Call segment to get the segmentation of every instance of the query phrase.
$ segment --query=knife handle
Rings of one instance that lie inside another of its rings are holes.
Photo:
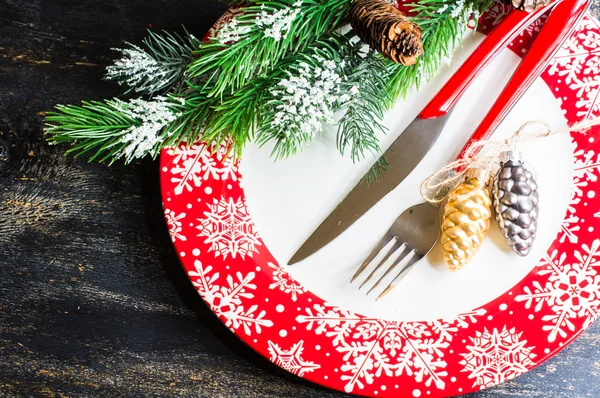
[[[540,33],[512,76],[510,80],[474,133],[458,155],[457,160],[462,159],[466,152],[473,143],[486,139],[490,136],[520,98],[543,71],[554,55],[565,41],[571,34],[589,6],[589,0],[563,0],[552,11]]]
[[[560,0],[555,0],[547,6],[530,13],[514,10],[497,25],[462,65],[458,70],[419,114],[419,119],[425,119],[436,118],[445,115],[457,101],[472,81],[485,66],[494,59],[495,56],[532,22]]]

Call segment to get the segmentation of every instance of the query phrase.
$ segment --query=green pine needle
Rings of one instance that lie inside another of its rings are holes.
[[[118,99],[108,100],[104,102],[92,101],[88,102],[84,101],[81,106],[73,105],[64,106],[58,105],[55,111],[49,112],[45,119],[45,131],[49,142],[53,144],[68,143],[73,145],[66,153],[74,153],[76,157],[92,151],[89,161],[97,160],[103,162],[108,160],[112,163],[120,158],[124,158],[126,163],[149,154],[155,156],[168,136],[168,132],[163,128],[178,116],[178,104],[170,103],[164,98],[158,97],[151,101],[136,99],[125,102]]]
[[[213,114],[213,109],[220,102],[215,98],[208,98],[208,89],[190,85],[186,93],[172,96],[172,102],[180,101],[181,105],[178,109],[179,113],[178,117],[166,127],[170,134],[169,138],[165,142],[165,146],[176,146],[183,142],[193,143],[202,140],[206,141],[204,137],[204,127],[209,124]]]
[[[370,52],[365,54],[351,36],[342,36],[336,33],[352,0],[301,0],[278,0],[258,0],[243,8],[244,13],[225,29],[227,36],[218,36],[203,44],[187,33],[183,37],[167,33],[158,34],[150,32],[141,48],[128,43],[130,48],[119,50],[124,56],[108,69],[107,79],[115,80],[132,91],[146,96],[169,91],[170,99],[157,97],[152,101],[137,99],[126,102],[116,99],[99,102],[85,102],[78,106],[59,106],[47,115],[45,129],[52,143],[72,143],[69,153],[91,153],[90,160],[113,161],[121,157],[127,162],[147,154],[155,156],[160,148],[203,140],[215,148],[226,144],[237,157],[248,142],[253,141],[260,145],[272,144],[274,158],[287,157],[303,149],[322,129],[321,122],[332,123],[332,113],[341,112],[343,117],[337,122],[337,147],[342,154],[349,152],[352,161],[358,161],[368,154],[379,153],[379,135],[386,132],[382,122],[385,113],[401,95],[433,78],[444,60],[450,58],[465,32],[469,18],[475,18],[490,5],[491,0],[422,0],[412,6],[417,15],[412,19],[421,26],[424,53],[412,68],[396,64]],[[308,85],[320,84],[321,90],[326,80],[319,77],[323,69],[336,75],[334,86],[327,89],[333,99],[325,95],[320,103],[296,104],[288,96],[289,80],[299,76],[308,79]],[[269,15],[284,16],[289,23],[279,33],[265,25]],[[387,161],[382,157],[374,165],[367,179],[377,178],[386,167]],[[301,115],[290,117],[294,109]],[[220,43],[228,36],[228,44]],[[265,23],[260,27],[257,18]]]
[[[188,70],[191,77],[207,77],[212,88],[209,96],[220,96],[227,93],[234,93],[253,78],[269,72],[286,54],[301,51],[327,32],[337,28],[342,22],[351,0],[258,0],[251,5],[242,7],[243,14],[235,18],[235,26],[230,23],[222,28],[221,32],[232,31],[234,43],[222,43],[223,37],[213,37],[209,43],[202,44],[196,53],[197,59],[190,64]],[[267,35],[268,26],[258,24],[256,20],[264,20],[263,13],[272,15],[279,12],[296,13],[279,39]]]
[[[435,77],[442,63],[451,58],[456,47],[460,42],[467,29],[469,20],[472,16],[475,23],[479,17],[491,4],[492,0],[461,0],[457,1],[439,0],[420,0],[419,2],[410,5],[417,15],[411,20],[419,25],[422,30],[422,38],[424,54],[418,58],[416,65],[409,67],[391,63],[388,64],[389,78],[387,88],[391,102],[387,105],[391,107],[398,97],[404,97],[412,87],[419,88],[424,83]]]
[[[48,113],[45,120],[46,124],[45,129],[49,140],[52,144],[69,143],[75,143],[66,153],[75,153],[76,157],[91,151],[97,151],[89,160],[97,159],[102,162],[112,157],[116,159],[127,144],[121,141],[125,131],[137,124],[135,120],[125,115],[110,104],[94,101],[88,102],[84,101],[81,106],[72,105],[68,106],[58,105],[55,111]]]
[[[128,47],[124,49],[117,49],[123,56],[107,69],[106,80],[116,80],[119,84],[127,87],[126,93],[133,92],[145,95],[150,95],[170,91],[177,91],[184,88],[183,82],[185,78],[187,65],[194,59],[193,52],[200,44],[200,40],[186,32],[183,37],[179,35],[166,32],[158,34],[148,30],[148,35],[143,41],[143,48],[127,42]]]
[[[347,104],[342,107],[346,111],[338,123],[337,146],[343,156],[346,150],[350,147],[350,155],[353,162],[360,161],[367,153],[376,154],[380,151],[378,133],[385,134],[388,130],[382,123],[386,109],[386,104],[390,102],[386,91],[387,73],[385,62],[371,51],[366,57],[362,58],[357,54],[353,54],[352,59],[358,60],[358,64],[353,65],[343,84],[343,90],[349,92],[356,88],[356,93]]]

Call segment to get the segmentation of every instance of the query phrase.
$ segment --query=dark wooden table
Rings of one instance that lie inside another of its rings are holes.
[[[101,81],[104,69],[116,55],[109,49],[121,45],[124,39],[139,43],[148,27],[178,31],[183,23],[191,32],[201,36],[226,7],[213,0],[0,0],[0,396],[156,396],[247,397],[323,397],[344,395],[314,386],[275,367],[241,343],[214,317],[187,280],[169,240],[160,203],[157,162],[145,160],[126,167],[91,164],[63,156],[64,147],[49,147],[43,140],[41,123],[44,112],[57,103],[74,103],[84,99],[100,99],[119,94],[117,85]],[[482,397],[597,397],[600,390],[600,324],[596,324],[558,356],[518,379],[473,396]]]

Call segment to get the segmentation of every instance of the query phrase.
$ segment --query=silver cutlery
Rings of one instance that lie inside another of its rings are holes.
[[[367,293],[374,291],[392,271],[396,270],[396,275],[379,295],[377,300],[388,293],[435,245],[439,234],[439,208],[425,202],[406,209],[394,222],[392,226],[353,276],[351,282],[358,278],[373,263],[371,272],[359,287],[366,285],[383,268],[383,273]],[[551,13],[537,38],[527,54],[521,62],[499,97],[459,154],[457,159],[461,159],[469,147],[475,142],[488,138],[521,96],[545,68],[555,54],[572,32],[589,7],[589,0],[563,0]],[[400,252],[399,256],[391,262],[389,261],[395,252]],[[392,248],[387,248],[393,240]],[[380,261],[372,261],[382,256]],[[408,261],[402,264],[407,257]]]

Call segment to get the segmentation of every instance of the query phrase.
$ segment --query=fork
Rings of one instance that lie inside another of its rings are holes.
[[[541,74],[556,52],[570,35],[589,6],[589,0],[563,0],[554,8],[534,43],[489,111],[458,155],[457,160],[462,158],[470,146],[474,143],[488,138],[537,77]],[[439,236],[439,209],[434,205],[424,202],[408,208],[396,219],[391,227],[354,274],[349,283],[353,282],[374,262],[373,269],[359,287],[359,289],[367,284],[385,264],[389,264],[383,273],[368,291],[367,295],[377,288],[394,269],[399,268],[398,273],[378,296],[377,301],[387,294],[403,279],[434,246]],[[462,83],[460,77],[462,71],[469,67],[470,57],[448,82],[441,91],[450,86]],[[486,38],[479,48],[486,48]],[[487,37],[492,40],[493,32]]]
[[[381,260],[375,263],[373,270],[361,284],[359,289],[369,282],[381,267],[391,259],[393,260],[386,270],[369,290],[367,295],[377,288],[384,279],[401,263],[408,258],[408,260],[390,283],[376,299],[380,299],[395,287],[398,282],[431,250],[437,241],[439,233],[439,212],[437,207],[427,202],[423,202],[407,209],[396,219],[391,227],[364,261],[351,279],[351,283],[360,276],[365,269],[377,258],[383,256]],[[393,257],[394,253],[399,253],[398,257]]]

